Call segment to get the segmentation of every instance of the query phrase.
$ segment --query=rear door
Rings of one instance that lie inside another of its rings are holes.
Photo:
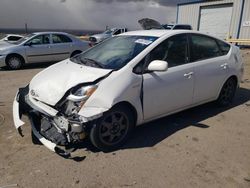
[[[229,57],[224,53],[220,49],[218,44],[217,39],[203,35],[199,34],[190,34],[190,60],[194,67],[195,86],[194,89],[194,103],[201,103],[210,100],[215,99],[227,76],[228,70],[228,66],[227,62]]]
[[[145,59],[146,65],[155,60],[164,60],[168,62],[169,68],[166,72],[151,72],[143,74],[144,81],[143,82],[143,102],[144,116],[145,120],[149,120],[157,117],[186,107],[192,104],[193,91],[194,85],[193,73],[194,71],[192,65],[188,63],[188,49],[187,34],[180,34],[171,37],[167,39],[148,54]]]
[[[72,52],[73,48],[73,41],[68,36],[61,34],[52,34],[52,47],[54,55],[54,60],[56,61],[60,61],[69,58]]]
[[[33,37],[32,39],[25,43],[25,46],[26,54],[28,62],[46,62],[53,61],[53,52],[51,48],[50,35],[51,34],[44,34]]]

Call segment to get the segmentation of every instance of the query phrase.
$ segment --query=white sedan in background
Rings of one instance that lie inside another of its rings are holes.
[[[3,36],[4,37],[0,39],[0,42],[5,41],[7,41],[12,42],[17,41],[24,37],[25,36],[14,34],[7,34]]]
[[[111,151],[121,146],[136,126],[207,102],[214,101],[223,106],[231,104],[243,73],[243,65],[239,48],[221,40],[195,31],[173,30],[148,30],[129,32],[111,38],[88,50],[78,55],[51,66],[38,74],[33,78],[28,86],[20,88],[14,101],[13,111],[15,126],[21,134],[21,127],[24,123],[21,119],[21,114],[26,114],[30,119],[35,143],[39,139],[45,146],[61,155],[69,155],[58,146],[64,145],[68,147],[73,143],[80,142],[88,136],[95,147],[103,151]]]
[[[88,48],[88,43],[80,40],[69,34],[61,32],[40,32],[38,33],[34,33],[24,37],[16,42],[10,42],[6,41],[5,43],[0,43],[0,67],[6,66],[10,69],[20,69],[25,63],[48,62],[55,62],[63,60],[73,56],[82,52]]]

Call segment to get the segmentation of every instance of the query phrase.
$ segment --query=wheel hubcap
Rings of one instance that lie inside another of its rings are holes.
[[[100,133],[100,138],[102,142],[108,145],[112,145],[118,143],[123,140],[123,139],[126,135],[128,131],[129,123],[127,116],[124,113],[120,112],[113,112],[104,118],[101,124]]]
[[[9,64],[11,68],[19,68],[21,64],[20,60],[18,59],[20,58],[15,57],[11,57],[9,61]]]

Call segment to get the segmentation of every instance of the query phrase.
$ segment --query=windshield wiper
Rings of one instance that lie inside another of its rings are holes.
[[[86,58],[79,58],[82,63],[89,66],[93,66],[93,65],[97,66],[101,68],[104,68],[103,64],[100,63],[92,59]]]

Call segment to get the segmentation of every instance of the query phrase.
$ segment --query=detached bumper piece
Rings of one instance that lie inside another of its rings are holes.
[[[66,134],[62,131],[60,132],[53,124],[46,115],[43,114],[33,108],[28,104],[27,99],[29,88],[27,85],[25,88],[20,88],[17,94],[13,103],[13,116],[14,124],[20,135],[23,136],[21,127],[25,124],[21,119],[22,115],[27,115],[29,118],[34,136],[45,146],[50,150],[65,158],[69,158],[70,156],[70,151],[67,150],[67,147],[72,147],[68,141]],[[61,146],[65,146],[65,149],[61,147]]]

